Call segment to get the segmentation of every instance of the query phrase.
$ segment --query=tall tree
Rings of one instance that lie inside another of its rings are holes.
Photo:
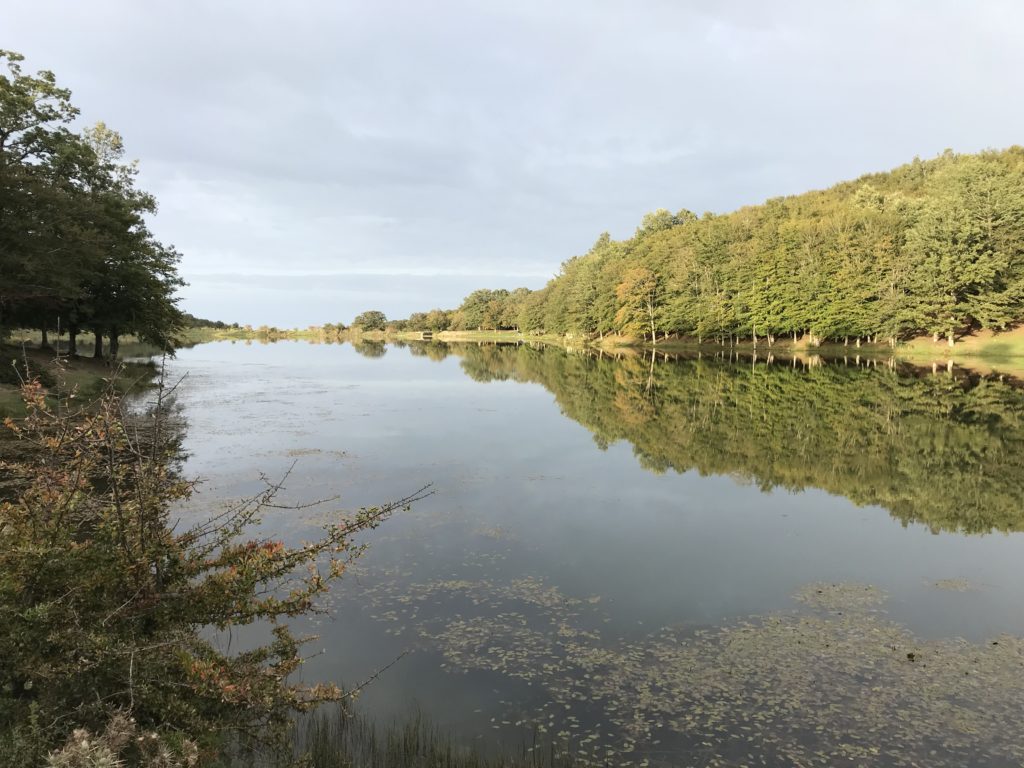
[[[44,335],[58,323],[69,329],[73,350],[78,329],[86,326],[111,336],[111,350],[116,357],[119,334],[130,332],[169,349],[181,320],[174,293],[183,284],[177,274],[178,253],[155,240],[144,219],[156,211],[155,199],[135,186],[136,164],[124,162],[122,137],[101,123],[77,136],[67,127],[78,113],[70,100],[70,92],[57,86],[53,73],[45,71],[30,76],[21,70],[21,55],[0,50],[7,72],[0,76],[0,330],[15,323],[41,329]]]
[[[634,329],[643,328],[651,333],[652,343],[657,343],[657,314],[661,297],[661,281],[653,271],[645,267],[634,267],[625,273],[616,290],[620,305],[618,317],[623,329]]]

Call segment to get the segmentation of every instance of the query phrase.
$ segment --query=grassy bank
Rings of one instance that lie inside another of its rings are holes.
[[[123,391],[149,386],[156,372],[156,366],[148,362],[120,362],[115,370],[108,361],[76,356],[58,355],[55,350],[22,345],[6,344],[0,346],[0,417],[23,415],[24,411],[19,382],[28,374],[38,378],[49,394],[57,398],[72,394],[84,400],[95,398],[113,378],[116,386]]]
[[[870,358],[897,358],[920,366],[953,364],[984,374],[999,373],[1024,379],[1024,327],[1000,333],[982,331],[959,338],[951,348],[945,340],[933,341],[931,337],[921,337],[900,343],[895,350],[886,343],[828,342],[813,346],[805,338],[779,337],[770,346],[764,338],[755,346],[749,338],[724,344],[686,337],[661,338],[654,346],[646,338],[621,335],[606,335],[601,338],[523,333],[515,331],[443,331],[432,334],[433,341],[454,343],[540,343],[573,349],[584,347],[629,353],[655,349],[671,354],[717,353],[726,350],[747,354],[808,355],[835,357],[858,355]],[[319,327],[300,329],[254,328],[248,326],[239,328],[191,328],[181,334],[182,341],[191,344],[223,340],[241,340],[267,342],[283,340],[302,340],[316,343],[412,341],[423,340],[422,331],[360,331],[354,328],[328,332]]]
[[[652,350],[670,355],[695,356],[699,353],[706,355],[715,355],[725,353],[752,355],[756,352],[761,358],[771,354],[776,356],[804,358],[816,355],[825,358],[837,358],[859,356],[869,359],[887,359],[893,356],[894,350],[887,344],[882,343],[874,344],[862,342],[858,347],[854,340],[847,344],[829,342],[814,346],[801,338],[794,343],[792,337],[777,338],[770,346],[766,339],[760,339],[756,345],[749,339],[736,340],[722,344],[683,337],[671,337],[658,340],[657,344],[652,344],[648,339],[614,335],[609,335],[599,340],[595,339],[587,342],[588,346],[614,354],[645,354]]]
[[[227,340],[269,341],[288,340],[300,340],[317,342],[404,341],[417,341],[423,339],[423,331],[362,331],[357,328],[350,328],[339,331],[314,326],[302,329],[255,328],[248,326],[236,328],[190,328],[178,334],[180,341],[189,344]],[[554,335],[525,334],[515,331],[443,331],[432,334],[434,340],[448,342],[483,342],[502,343],[535,342],[565,345],[568,341],[565,337]]]
[[[435,339],[448,342],[483,342],[506,343],[528,342],[552,344],[563,346],[570,344],[572,340],[566,337],[552,334],[531,334],[514,331],[444,331],[433,335]]]
[[[943,338],[936,342],[930,337],[919,337],[901,345],[898,351],[900,356],[914,362],[923,363],[940,362],[952,359],[956,364],[984,373],[996,372],[1024,378],[1024,327],[1018,327],[1004,332],[979,331],[958,339],[951,348]]]
[[[174,334],[177,340],[186,346],[206,342],[230,340],[246,340],[267,341],[290,340],[322,340],[324,335],[320,328],[313,327],[304,329],[282,329],[275,327],[263,326],[257,327],[245,326],[220,328],[210,327],[195,327],[185,329]]]
[[[762,338],[755,347],[750,339],[737,340],[731,343],[699,342],[694,338],[672,337],[658,341],[656,345],[644,338],[613,335],[588,340],[586,344],[607,350],[646,351],[653,349],[671,354],[715,353],[728,350],[749,355],[756,351],[761,354],[804,356],[814,354],[829,358],[857,355],[867,357],[888,358],[892,357],[917,365],[925,366],[935,364],[946,366],[950,360],[954,365],[984,374],[1000,373],[1024,379],[1024,328],[1017,328],[1003,332],[980,331],[958,338],[952,348],[944,338],[936,342],[930,337],[920,337],[899,343],[895,349],[884,343],[862,343],[858,347],[853,340],[847,344],[832,342],[812,346],[802,338],[795,341],[790,336],[777,338],[771,346]]]

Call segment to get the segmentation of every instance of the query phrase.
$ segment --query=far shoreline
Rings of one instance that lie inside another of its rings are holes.
[[[736,354],[830,359],[857,358],[908,363],[920,368],[960,368],[978,375],[1003,375],[1024,381],[1024,326],[998,333],[979,332],[961,336],[951,348],[944,338],[934,342],[931,337],[919,337],[902,341],[894,347],[885,342],[873,343],[862,341],[859,346],[851,339],[847,344],[830,340],[813,346],[802,337],[794,342],[792,337],[776,338],[771,345],[766,339],[734,339],[723,343],[702,341],[693,338],[670,336],[653,343],[648,338],[611,334],[600,336],[533,334],[510,330],[445,331],[433,332],[411,331],[360,331],[354,328],[327,333],[317,326],[301,329],[264,328],[259,329],[231,328],[226,329],[204,328],[190,330],[186,337],[189,343],[226,340],[274,341],[281,340],[301,340],[317,343],[344,342],[419,342],[520,344],[525,343],[557,346],[571,351],[584,349],[613,354],[635,354],[653,351],[669,354],[716,354],[724,352]]]

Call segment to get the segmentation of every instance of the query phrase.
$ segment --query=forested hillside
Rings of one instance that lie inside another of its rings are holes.
[[[182,319],[173,294],[182,284],[177,272],[178,252],[155,239],[145,220],[156,211],[156,199],[136,187],[136,164],[126,161],[121,136],[101,123],[77,133],[71,127],[79,111],[51,72],[24,73],[19,54],[0,50],[0,341],[12,327],[41,329],[44,346],[56,329],[69,334],[71,354],[77,351],[77,335],[85,330],[95,333],[94,354],[103,355],[102,336],[108,337],[110,357],[117,357],[119,336],[130,333],[166,349]]]
[[[949,151],[930,161],[915,160],[890,172],[873,174],[823,190],[772,200],[724,215],[660,211],[646,215],[632,238],[618,242],[603,233],[587,254],[565,261],[559,274],[539,291],[475,291],[458,310],[416,313],[405,323],[410,329],[453,330],[515,328],[525,331],[596,336],[617,333],[657,340],[669,334],[719,341],[738,338],[773,343],[778,336],[791,335],[814,345],[825,341],[896,340],[924,333],[953,340],[973,328],[1002,329],[1024,318],[1024,148],[1018,147],[963,156]]]

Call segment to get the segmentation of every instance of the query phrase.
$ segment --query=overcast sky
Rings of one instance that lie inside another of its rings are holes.
[[[700,2],[641,0],[274,2],[37,0],[4,5],[0,47],[25,53],[29,69],[50,68],[72,92],[85,122],[105,121],[124,135],[129,155],[140,159],[142,185],[161,201],[154,231],[183,252],[184,309],[212,319],[291,326],[350,320],[361,309],[380,308],[392,317],[435,306],[451,307],[473,287],[541,287],[567,257],[586,251],[604,229],[619,239],[630,235],[645,212],[658,208],[725,211],[937,154],[947,147],[966,152],[1024,142],[1024,3],[1017,1]]]

